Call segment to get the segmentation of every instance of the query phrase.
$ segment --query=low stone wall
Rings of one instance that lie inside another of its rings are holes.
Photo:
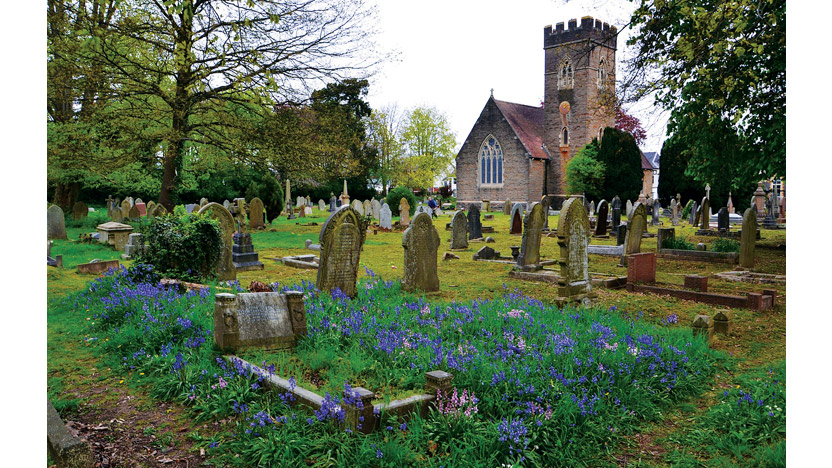
[[[749,293],[745,296],[737,296],[720,294],[667,288],[659,286],[651,286],[628,283],[627,288],[628,292],[649,293],[660,295],[665,295],[691,301],[716,305],[721,305],[734,308],[747,308],[752,310],[763,311],[771,309],[774,305],[776,300],[776,292],[773,290],[766,290],[763,294],[757,293]]]
[[[118,260],[113,260],[109,261],[102,261],[77,265],[78,273],[85,274],[99,274],[103,273],[107,271],[111,268],[118,268],[120,264]]]
[[[712,263],[723,263],[736,264],[739,260],[739,254],[735,252],[718,252],[706,251],[688,250],[666,249],[662,249],[657,254],[658,258],[663,258],[676,260],[697,261]]]

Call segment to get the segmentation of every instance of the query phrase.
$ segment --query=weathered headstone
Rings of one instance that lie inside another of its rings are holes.
[[[232,204],[228,199],[224,200],[222,206],[226,209],[230,211],[231,209]]]
[[[706,230],[710,229],[710,202],[707,196],[703,198],[701,209],[701,229]]]
[[[306,198],[304,197],[299,196],[297,197],[296,198],[296,205],[297,207],[301,207],[306,206]]]
[[[492,247],[484,246],[473,255],[473,260],[492,260],[499,259],[501,252],[495,251]]]
[[[363,203],[362,208],[363,208],[362,212],[364,216],[372,216],[372,204],[369,200],[365,200]]]
[[[209,203],[199,210],[198,214],[206,214],[213,219],[217,220],[220,226],[223,244],[220,259],[217,267],[218,281],[230,281],[236,279],[236,270],[233,264],[232,258],[233,248],[233,235],[236,230],[235,223],[232,214],[224,207],[217,203]],[[162,205],[157,205],[157,209],[161,206]]]
[[[264,270],[264,265],[259,260],[259,255],[254,249],[250,233],[239,232],[235,232],[232,237],[233,242],[232,251],[232,263],[236,271],[243,271]]]
[[[47,235],[48,239],[67,239],[64,214],[63,210],[57,205],[53,205],[47,209]]]
[[[670,206],[671,214],[671,222],[674,226],[678,225],[678,219],[679,205],[675,198],[671,198]]]
[[[524,211],[522,203],[515,203],[511,210],[510,219],[510,234],[518,235],[522,234],[523,218],[523,213]]]
[[[615,208],[621,209],[621,201],[619,196],[617,195],[612,199],[611,204],[611,208],[613,209],[617,209]]]
[[[186,204],[185,207],[186,213],[190,214],[194,212],[195,210],[198,211],[199,205],[197,204]]]
[[[153,218],[160,216],[166,215],[167,213],[167,209],[161,204],[156,204],[150,214],[150,217]]]
[[[322,227],[319,237],[319,242],[321,246],[320,265],[318,270],[316,286],[320,291],[330,291],[337,288],[350,297],[355,297],[357,293],[356,283],[359,266],[360,254],[366,235],[366,224],[361,214],[356,210],[347,206],[342,206],[328,218]],[[354,201],[359,204],[358,200]]]
[[[319,211],[325,211],[326,209],[326,204],[323,199],[319,199],[318,205]]]
[[[619,227],[621,224],[621,211],[620,207],[614,207],[612,211],[612,217],[611,234],[617,236],[618,234]],[[620,206],[620,200],[619,203]]]
[[[130,209],[132,205],[129,199],[126,199],[121,202],[121,209],[122,219],[126,219],[125,218],[129,219],[130,217]]]
[[[198,205],[200,209],[201,208],[208,204],[209,202],[208,198],[202,197],[199,201]]]
[[[717,227],[720,232],[724,231],[728,231],[730,227],[729,222],[729,216],[728,209],[725,207],[719,209],[717,216]]]
[[[408,226],[410,223],[410,205],[408,201],[405,197],[402,197],[400,201],[399,207],[400,217],[400,224],[403,226]]]
[[[379,225],[382,229],[391,230],[392,228],[392,212],[388,204],[384,203],[381,208],[379,214]]]
[[[452,220],[451,233],[451,249],[464,249],[468,247],[468,223],[464,211],[460,210],[455,212]]]
[[[766,199],[765,191],[763,188],[763,183],[764,182],[760,181],[757,188],[754,193],[752,199],[752,203],[757,207],[756,213],[758,217],[758,220],[762,219],[765,215],[765,197]]]
[[[427,292],[439,291],[439,280],[437,270],[437,257],[440,240],[438,233],[432,222],[431,216],[425,213],[419,213],[414,218],[412,223],[404,233],[402,243],[404,250],[404,273],[402,281],[402,289],[406,291],[420,290]]]
[[[371,209],[372,215],[375,220],[380,220],[380,215],[381,205],[379,201],[375,199],[374,198],[371,202]]]
[[[77,221],[87,217],[89,213],[89,210],[86,204],[78,200],[73,206],[73,219]]]
[[[645,205],[640,203],[636,203],[631,217],[628,223],[624,249],[621,260],[621,265],[626,265],[628,256],[632,254],[639,253],[643,234],[647,228],[647,214]]]
[[[543,227],[546,215],[544,211],[544,207],[539,203],[533,203],[525,216],[523,230],[520,253],[517,260],[517,265],[524,269],[533,268],[540,263],[540,247]]]
[[[357,214],[363,217],[365,215],[363,205],[358,199],[356,199],[352,201],[351,208],[356,211]]]
[[[232,294],[224,293],[216,294],[215,299],[214,324],[214,337],[216,346],[224,352],[231,353],[248,348],[259,347],[267,349],[278,349],[292,347],[298,339],[307,333],[306,314],[303,299],[303,293],[299,291],[287,291],[286,293],[268,292]]]
[[[665,242],[675,238],[675,228],[659,228],[657,235],[657,252],[661,252],[664,247],[662,246]]]
[[[661,225],[660,217],[661,213],[661,205],[659,199],[654,199],[652,205],[653,208],[652,213],[651,225]]]
[[[743,219],[741,235],[739,263],[742,268],[753,268],[754,264],[757,229],[757,217],[752,207],[747,209],[743,215]]]
[[[141,214],[138,208],[135,205],[130,208],[129,213],[129,219],[132,221],[137,221],[141,218]]]
[[[626,241],[627,225],[623,223],[620,223],[616,231],[616,245],[619,246],[624,245],[625,241]]]
[[[777,221],[777,222],[781,223],[785,223],[786,221],[786,197],[784,194],[781,198],[780,196],[779,205],[779,211],[780,215]]]
[[[606,236],[607,234],[608,210],[609,204],[603,199],[598,203],[597,214],[595,233],[596,236]]]
[[[138,211],[140,217],[145,217],[147,216],[147,212],[145,203],[141,202],[137,202],[134,206]]]
[[[544,195],[541,199],[541,206],[543,207],[544,219],[544,223],[543,228],[548,230],[549,226],[549,212],[550,202],[548,196]]]
[[[143,251],[145,248],[145,246],[142,233],[130,233],[128,236],[128,241],[124,248],[125,254],[127,257],[131,257]]]
[[[504,204],[503,209],[503,213],[507,216],[511,214],[511,211],[513,207],[511,200],[507,199]]]
[[[488,213],[490,210],[490,201],[488,200],[482,200],[482,210],[483,212]]]
[[[133,232],[133,226],[112,221],[97,226],[95,230],[99,233],[98,240],[99,242],[111,245],[118,251],[123,251],[129,239],[129,235]]]
[[[468,236],[469,240],[482,238],[482,226],[480,216],[480,210],[476,204],[472,203],[469,207],[467,216],[468,228]]]
[[[256,197],[251,200],[249,207],[249,230],[261,229],[265,227],[264,205],[261,199]]]
[[[147,215],[149,218],[152,214],[154,207],[155,209],[156,203],[156,202],[152,200],[148,202],[147,201],[146,208]]]
[[[113,222],[120,222],[123,220],[122,211],[120,207],[121,206],[117,206],[110,212],[110,217]]]
[[[589,203],[589,207],[588,214],[589,216],[593,216],[595,213],[596,207],[595,202],[594,200]]]
[[[632,215],[633,206],[634,206],[632,202],[629,200],[627,200],[626,205],[626,213],[628,220],[629,220]]]
[[[698,203],[694,201],[691,208],[690,219],[690,224],[695,227],[699,224],[700,217],[701,213],[701,208]]]
[[[560,269],[557,284],[558,284],[556,301],[560,304],[567,302],[588,300],[592,295],[591,282],[589,276],[587,246],[589,242],[591,233],[587,214],[579,198],[570,198],[562,205],[557,231],[559,254],[558,262]]]
[[[333,212],[338,208],[339,204],[340,203],[338,199],[334,197],[334,195],[330,197],[329,208],[329,212]]]

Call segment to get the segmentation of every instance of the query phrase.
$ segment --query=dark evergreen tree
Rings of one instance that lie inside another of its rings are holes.
[[[636,200],[642,187],[643,173],[641,162],[641,153],[632,135],[608,126],[604,130],[600,148],[597,155],[597,160],[605,164],[606,172],[601,196],[610,201],[615,195],[619,195],[622,201],[628,200]]]

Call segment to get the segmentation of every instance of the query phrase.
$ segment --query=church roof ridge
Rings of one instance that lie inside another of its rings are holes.
[[[505,101],[501,101],[491,97],[500,111],[532,158],[539,159],[550,159],[544,151],[542,147],[543,142],[542,139],[544,120],[544,112],[543,108]]]

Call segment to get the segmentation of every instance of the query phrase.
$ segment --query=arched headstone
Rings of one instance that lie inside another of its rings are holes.
[[[326,204],[323,199],[319,199],[318,205],[319,211],[325,211],[326,209]]]
[[[517,259],[517,264],[522,267],[528,267],[540,264],[540,246],[545,216],[544,211],[544,207],[539,203],[533,203],[524,220],[523,234],[520,253]]]
[[[464,211],[460,210],[455,212],[452,220],[451,233],[451,249],[463,249],[468,247],[468,223]]]
[[[160,216],[166,215],[167,214],[167,210],[164,206],[160,204],[156,204],[153,209],[149,216],[153,218]]]
[[[754,260],[756,243],[757,229],[757,217],[753,206],[745,210],[743,216],[741,236],[739,263],[742,268],[754,268]]]
[[[607,236],[607,231],[608,213],[609,205],[603,198],[598,204],[596,221],[595,234],[597,236]]]
[[[370,201],[369,200],[365,200],[362,205],[362,214],[365,216],[372,216],[372,205]]]
[[[627,265],[627,256],[631,254],[639,253],[643,234],[647,228],[647,211],[644,204],[637,202],[633,209],[633,212],[628,224],[621,264]]]
[[[383,229],[392,230],[392,212],[388,204],[384,203],[380,210],[379,219],[379,226]]]
[[[410,223],[410,205],[406,197],[402,197],[400,201],[399,207],[400,217],[400,224],[403,226],[408,226]]]
[[[482,238],[482,226],[479,207],[475,204],[471,203],[468,208],[467,220],[468,226],[468,239],[477,239]]]
[[[549,212],[550,202],[548,196],[544,195],[541,199],[540,203],[543,208],[544,218],[544,223],[543,228],[548,230],[549,226],[548,221],[549,216]]]
[[[140,211],[137,206],[136,207],[135,205],[130,208],[129,213],[129,219],[132,221],[137,221],[141,218],[141,214]]]
[[[126,199],[121,202],[121,211],[122,219],[126,219],[125,218],[129,219],[130,209],[132,205],[129,199]]]
[[[510,234],[514,234],[518,235],[522,233],[523,213],[524,211],[522,203],[515,203],[511,210],[510,219]]]
[[[374,198],[371,202],[371,209],[372,215],[375,220],[380,220],[380,215],[381,205],[379,201],[375,199]]]
[[[633,203],[629,200],[627,200],[626,205],[626,213],[628,220],[629,220],[632,215],[633,207],[634,207]]]
[[[363,216],[365,215],[363,205],[358,199],[352,201],[351,208],[354,210],[359,214],[357,215]]]
[[[700,226],[702,230],[706,230],[710,229],[710,203],[708,197],[703,197],[701,208],[701,226]]]
[[[77,221],[82,219],[88,217],[89,210],[86,204],[78,200],[73,206],[73,219]]]
[[[229,211],[224,206],[217,203],[208,203],[197,212],[200,214],[205,214],[219,222],[223,241],[223,246],[222,251],[217,269],[218,280],[223,281],[236,280],[236,270],[232,261],[232,255],[233,235],[236,229],[233,217]],[[162,206],[157,205],[156,209]]]
[[[558,280],[558,296],[556,300],[559,304],[574,301],[582,301],[591,297],[592,292],[588,269],[588,259],[587,248],[590,238],[590,231],[589,220],[584,206],[579,198],[570,198],[562,205],[557,231],[559,254],[558,262],[560,269]]]
[[[402,289],[406,291],[420,290],[430,292],[439,290],[439,280],[437,270],[437,258],[440,239],[437,231],[432,222],[431,216],[426,213],[418,213],[414,218],[410,226],[404,233],[402,243],[404,250],[404,275],[402,281]]]
[[[265,228],[264,215],[264,205],[261,199],[256,197],[251,200],[249,207],[249,229],[251,230]]]
[[[53,205],[47,209],[47,235],[48,239],[67,239],[64,214],[63,210],[57,205]]]
[[[361,214],[352,208],[344,205],[331,215],[324,224],[319,235],[319,243],[321,247],[320,264],[317,276],[316,287],[322,291],[330,291],[337,287],[345,294],[350,297],[355,297],[357,293],[356,283],[359,266],[360,254],[366,235],[366,226]]]

